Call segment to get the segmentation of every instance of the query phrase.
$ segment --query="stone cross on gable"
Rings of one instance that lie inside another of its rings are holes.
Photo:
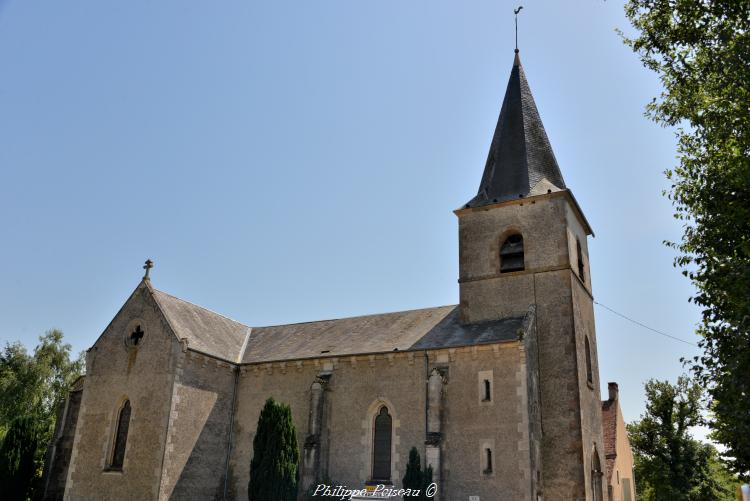
[[[148,280],[150,279],[149,274],[151,268],[153,268],[154,264],[152,260],[148,259],[147,259],[143,267],[146,270],[143,279]]]

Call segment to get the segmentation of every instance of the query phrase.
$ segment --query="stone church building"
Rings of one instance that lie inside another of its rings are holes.
[[[148,261],[144,278],[87,353],[87,374],[73,387],[50,448],[45,483],[46,499],[87,500],[246,500],[253,440],[260,411],[268,396],[291,406],[300,446],[300,491],[324,479],[358,489],[371,482],[400,486],[411,447],[416,447],[424,461],[433,467],[440,501],[541,500],[607,500],[602,408],[587,237],[594,234],[570,189],[566,186],[541,121],[517,52],[477,195],[454,212],[458,220],[460,304],[456,305],[288,325],[250,327],[156,289],[151,283]]]

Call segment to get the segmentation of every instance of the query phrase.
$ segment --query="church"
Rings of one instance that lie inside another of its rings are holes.
[[[260,411],[269,396],[291,407],[300,451],[300,495],[321,482],[358,489],[375,484],[400,486],[411,447],[416,447],[423,461],[432,467],[437,500],[449,501],[634,499],[632,465],[616,398],[605,401],[609,448],[620,453],[616,461],[605,443],[588,245],[593,230],[564,180],[538,112],[517,50],[477,194],[454,212],[458,223],[460,304],[350,318],[263,327],[247,326],[157,289],[152,282],[148,260],[144,277],[86,355],[86,375],[76,382],[60,415],[46,465],[45,499],[88,500],[246,500],[253,440]],[[617,464],[617,481],[628,479],[627,498],[611,482],[606,466]]]

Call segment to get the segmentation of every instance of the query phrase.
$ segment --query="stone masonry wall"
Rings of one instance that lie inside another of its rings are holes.
[[[442,483],[443,500],[467,499],[472,494],[483,500],[530,500],[530,471],[527,394],[527,378],[525,353],[520,344],[515,342],[458,350],[452,355],[448,349],[448,381],[445,387],[444,408],[444,469]],[[483,377],[491,370],[492,398],[489,402],[483,400],[482,381],[478,380],[479,372]],[[492,450],[493,463],[491,472],[486,471],[486,447]],[[445,360],[445,351],[429,358],[438,366]]]
[[[536,305],[538,338],[542,428],[542,481],[545,499],[584,500],[590,491],[590,456],[594,440],[602,436],[595,426],[601,411],[594,408],[597,396],[585,386],[581,386],[581,357],[584,352],[579,331],[585,323],[591,341],[593,358],[596,352],[593,318],[581,296],[574,296],[574,272],[577,268],[577,257],[571,257],[571,245],[575,251],[575,236],[579,237],[585,258],[585,272],[588,277],[586,236],[579,218],[566,194],[562,192],[528,198],[522,201],[477,209],[459,210],[460,274],[462,318],[471,322],[479,322],[524,313],[530,305]],[[524,270],[500,274],[499,248],[506,237],[515,232],[522,233],[524,241]]]
[[[445,374],[443,421],[443,472],[434,472],[434,480],[439,483],[443,500],[464,499],[471,495],[480,495],[482,499],[528,499],[529,455],[526,401],[520,394],[526,386],[524,355],[517,342],[497,345],[430,351],[426,360],[423,353],[405,352],[247,366],[241,369],[235,425],[235,444],[230,465],[230,499],[246,499],[253,438],[260,410],[268,396],[290,405],[301,449],[307,430],[311,385],[320,372],[331,372],[325,395],[326,409],[322,470],[335,482],[361,488],[370,477],[371,466],[373,419],[381,405],[387,405],[393,420],[392,463],[392,482],[400,487],[410,448],[415,446],[425,462],[426,415],[425,410],[427,371],[438,366]],[[483,402],[478,376],[492,371],[493,402]],[[483,444],[491,444],[495,462],[492,473],[483,473]]]
[[[527,376],[528,414],[530,473],[529,483],[532,500],[536,500],[538,495],[543,494],[543,486],[541,482],[541,473],[543,468],[542,459],[542,428],[539,359],[539,349],[535,310],[529,319],[530,323],[527,334],[523,341]]]
[[[133,294],[87,354],[87,371],[66,488],[66,500],[109,500],[156,499],[161,472],[174,370],[173,361],[180,347],[143,283]],[[121,471],[108,471],[118,412],[125,399],[129,399],[132,407],[124,464]],[[126,338],[138,324],[145,333],[137,348],[127,346]]]
[[[566,216],[571,267],[570,284],[577,352],[578,382],[580,397],[582,441],[583,447],[583,464],[587,497],[594,499],[592,476],[593,453],[597,452],[602,470],[605,464],[602,424],[597,340],[595,328],[592,291],[592,284],[589,264],[587,239],[584,229],[569,205],[566,210]],[[585,341],[588,337],[590,347],[592,382],[588,382]],[[584,267],[583,277],[579,276],[576,241],[580,242]],[[602,477],[600,483],[602,487],[601,499],[606,499],[606,477]]]
[[[219,500],[223,497],[225,484],[235,373],[235,366],[187,349],[178,356],[164,463],[164,469],[160,489],[160,499],[186,499]]]
[[[534,273],[569,267],[565,220],[565,200],[560,197],[549,198],[535,197],[540,199],[486,209],[459,211],[459,275],[462,316],[463,320],[470,323],[487,321],[526,313],[530,305],[535,304]],[[525,271],[500,274],[499,247],[511,233],[521,233],[524,240]]]
[[[46,501],[57,501],[63,499],[76,429],[82,394],[82,390],[78,389],[70,392],[58,415],[55,432],[51,446],[48,469],[45,476],[45,490],[43,498]]]

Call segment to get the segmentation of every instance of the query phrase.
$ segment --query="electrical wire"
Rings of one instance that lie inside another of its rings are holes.
[[[609,307],[597,301],[594,301],[594,305],[595,304],[602,307],[618,316],[655,333],[671,339],[695,347],[699,346],[696,344],[653,328],[616,311]]]

